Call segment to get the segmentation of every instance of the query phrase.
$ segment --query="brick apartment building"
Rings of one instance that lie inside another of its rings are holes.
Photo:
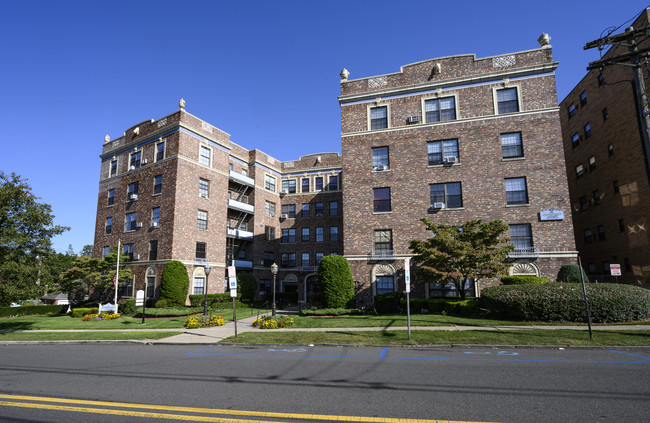
[[[350,80],[346,69],[341,72],[341,106],[343,171],[346,182],[343,192],[343,221],[344,253],[350,262],[356,283],[358,303],[371,303],[375,294],[404,290],[403,259],[411,255],[408,246],[411,239],[425,239],[430,236],[419,219],[424,217],[435,223],[457,225],[476,218],[485,221],[500,219],[507,223],[516,249],[511,255],[510,273],[544,276],[554,279],[561,264],[575,261],[576,256],[558,111],[554,73],[556,67],[547,36],[541,36],[539,49],[479,59],[472,55],[459,55],[428,60],[404,66],[396,73]],[[415,296],[455,295],[452,287],[438,284],[414,284]],[[474,293],[481,289],[468,281]]]
[[[190,279],[190,294],[210,293],[225,292],[226,267],[234,264],[238,272],[251,271],[260,283],[260,292],[269,291],[271,283],[270,265],[276,262],[281,266],[277,276],[277,291],[295,292],[301,300],[307,300],[307,292],[314,290],[313,276],[323,255],[342,252],[341,157],[335,153],[314,154],[289,162],[281,162],[258,150],[247,150],[230,141],[228,134],[186,112],[182,99],[179,110],[161,119],[144,121],[126,130],[123,136],[112,141],[106,136],[102,155],[93,256],[102,257],[121,242],[124,252],[130,256],[133,280],[120,284],[120,297],[131,297],[138,289],[144,289],[147,298],[157,298],[164,263],[176,259],[186,265]],[[206,279],[205,264],[211,265],[211,271]]]
[[[576,241],[584,266],[591,280],[612,281],[609,264],[619,264],[622,272],[618,282],[650,284],[650,236],[647,218],[650,207],[650,162],[639,119],[638,105],[633,83],[633,68],[625,65],[609,65],[602,68],[591,70],[560,104],[560,113]],[[628,45],[615,45],[606,52],[602,59],[614,58],[628,52]],[[649,26],[650,11],[646,8],[632,26],[635,30]],[[640,50],[650,48],[650,42],[645,35],[637,38]],[[646,89],[650,84],[646,73],[645,81]]]

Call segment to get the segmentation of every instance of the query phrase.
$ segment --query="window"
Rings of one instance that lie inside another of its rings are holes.
[[[334,226],[335,227],[330,227],[330,235],[329,233],[330,241],[333,242],[337,242],[338,240],[338,227]]]
[[[133,279],[127,279],[122,282],[118,284],[118,297],[120,298],[129,297],[133,297]]]
[[[585,134],[585,138],[589,138],[592,134],[591,132],[591,128],[590,123],[586,123],[584,127]]]
[[[271,266],[275,261],[275,259],[274,252],[269,251],[265,251],[263,254],[264,267],[265,266]]]
[[[518,178],[505,178],[506,200],[508,205],[524,204],[528,204],[527,188],[526,179],[527,178],[523,177]]]
[[[579,144],[579,139],[580,141],[579,135],[578,133],[574,133],[571,138],[572,146],[574,148],[578,146]]]
[[[595,190],[592,192],[594,205],[600,205],[601,203],[601,199],[600,195],[599,190]]]
[[[160,161],[164,159],[165,157],[165,143],[164,141],[156,144],[156,151],[155,162]]]
[[[605,84],[604,77],[601,72],[601,74],[598,75],[598,85],[601,86]]]
[[[109,191],[108,189],[108,206],[113,206],[114,204],[115,191],[114,189],[110,189]]]
[[[604,108],[602,111],[603,121],[609,120],[608,119],[608,112],[607,108]]]
[[[452,182],[454,183],[434,184],[430,184],[430,203],[433,208],[438,208],[436,203],[442,203],[444,208],[459,208],[463,206],[462,197],[462,190],[460,182]]]
[[[308,227],[301,229],[301,242],[310,242],[310,228]]]
[[[589,169],[590,171],[594,171],[596,168],[596,161],[595,156],[590,156],[588,160],[589,165]]]
[[[576,108],[574,103],[570,103],[568,107],[568,114],[569,118],[571,118],[575,115],[576,111]]]
[[[310,188],[310,183],[309,178],[302,178],[302,192],[305,193],[309,192]]]
[[[428,142],[428,165],[436,165],[446,163],[454,163],[458,158],[458,142],[455,138],[450,140],[436,141]]]
[[[117,173],[118,160],[112,160],[110,164],[110,172],[109,177],[112,177],[116,175]]]
[[[622,219],[618,219],[618,222],[619,232],[625,232],[625,226],[624,219],[620,218]]]
[[[324,242],[324,228],[322,227],[316,227],[316,237],[315,241],[318,242]]]
[[[632,270],[632,268],[631,263],[629,258],[624,258],[624,271],[627,272],[631,272]]]
[[[310,266],[310,254],[307,252],[303,252],[301,255],[301,266],[306,267]]]
[[[577,178],[579,178],[583,176],[585,172],[584,167],[582,164],[580,164],[575,167],[575,170]]]
[[[154,182],[153,193],[154,195],[163,193],[162,192],[162,175],[156,175],[154,178]]]
[[[310,215],[310,207],[309,203],[302,203],[301,216],[304,218],[308,218]]]
[[[289,228],[291,229],[282,229],[282,235],[281,242],[284,243],[295,243],[296,241],[296,236],[295,231],[297,231],[293,228]]]
[[[320,265],[322,260],[324,256],[324,253],[320,252],[316,252],[315,255],[316,266],[318,266]]]
[[[315,187],[316,191],[322,191],[323,189],[323,177],[316,177],[315,180]]]
[[[275,217],[276,215],[276,204],[272,202],[268,201],[266,201],[265,204],[265,215],[271,217]]]
[[[269,175],[265,175],[265,189],[275,192],[276,188],[276,179],[273,177]]]
[[[281,256],[281,267],[295,267],[295,253],[282,253]]]
[[[509,133],[501,134],[502,157],[505,158],[519,157],[523,157],[523,150],[521,137],[521,133]]]
[[[282,183],[282,192],[285,193],[296,193],[296,181],[295,179],[292,179],[288,180],[283,180]]]
[[[391,203],[390,188],[374,188],[373,191],[374,196],[373,205],[373,212],[387,212],[391,211]]]
[[[382,276],[376,276],[376,295],[386,294],[394,292],[394,275],[386,275]]]
[[[390,169],[389,158],[389,151],[388,147],[377,147],[372,149],[372,163],[373,171],[382,171]]]
[[[608,152],[608,156],[610,156],[610,157],[614,155],[614,149],[613,144],[608,144],[607,148]]]
[[[333,191],[339,190],[338,189],[338,176],[336,175],[331,175],[329,178],[328,190]]]
[[[210,166],[211,164],[211,149],[207,147],[202,145],[201,147],[200,145],[199,159],[199,163],[206,166]]]
[[[205,278],[203,277],[194,277],[193,288],[193,295],[203,295],[204,293],[204,286]]]
[[[596,267],[595,263],[588,263],[587,266],[587,273],[590,275],[594,275],[596,272]]]
[[[505,89],[497,90],[497,94],[498,114],[501,114],[517,112],[519,111],[518,99],[517,88],[507,88]]]
[[[232,171],[233,169],[233,164],[231,163],[229,163],[229,171]]]
[[[272,226],[265,226],[265,240],[268,241],[275,241],[276,238],[275,231],[276,228]]]
[[[198,259],[206,259],[207,257],[207,244],[204,242],[197,242],[196,244],[195,253],[195,257]]]
[[[139,188],[139,182],[135,182],[128,185],[127,193],[127,197],[129,201],[137,200],[138,196]]]
[[[580,95],[580,102],[581,106],[583,106],[587,104],[587,100],[586,93],[584,90]]]
[[[110,247],[108,246],[104,246],[103,249],[103,253],[102,258],[106,257],[109,253],[110,255]]]
[[[315,203],[315,211],[316,217],[323,217],[324,215],[324,203],[320,202],[316,202],[318,203]]]
[[[374,251],[393,251],[392,238],[392,230],[388,229],[389,230],[374,230]]]
[[[531,224],[509,224],[509,230],[511,241],[515,247],[515,250],[528,250],[532,248],[533,244],[531,228]]]
[[[152,227],[158,227],[160,222],[160,207],[157,207],[152,209]]]
[[[338,214],[338,201],[331,201],[329,204],[329,215],[332,216],[337,216]]]
[[[282,205],[281,208],[281,213],[283,217],[291,218],[295,218],[295,204],[290,204],[286,205]]]
[[[153,268],[147,269],[146,296],[148,298],[153,298],[155,297],[155,293],[156,277],[155,271]]]
[[[606,239],[606,237],[604,225],[599,225],[597,226],[598,240],[601,241],[605,241]]]
[[[580,210],[583,211],[587,210],[589,206],[589,203],[587,199],[587,196],[582,196],[579,198],[580,204]]]
[[[205,179],[200,178],[199,181],[199,187],[198,189],[200,197],[209,198],[210,185],[210,181]]]
[[[112,217],[107,217],[106,219],[105,230],[105,234],[111,234],[112,232]]]
[[[445,97],[445,98],[425,100],[425,115],[426,123],[443,121],[454,120],[456,119],[455,101],[455,97]]]
[[[136,151],[138,152],[131,153],[130,156],[130,169],[132,170],[140,167],[141,165],[141,151]]]
[[[613,188],[614,194],[618,194],[620,192],[619,185],[617,180],[614,180],[613,183]]]
[[[134,258],[134,244],[132,243],[128,243],[123,245],[123,254],[129,256],[129,260],[133,260]]]
[[[157,256],[158,242],[157,240],[153,240],[149,242],[149,260],[157,260]]]
[[[610,262],[608,261],[603,261],[601,263],[603,275],[608,276],[606,275],[610,275]]]
[[[593,236],[591,230],[592,229],[585,229],[583,232],[584,242],[587,244],[591,244],[593,240]]]
[[[137,216],[135,211],[131,213],[127,213],[126,215],[125,222],[125,232],[128,231],[134,231],[136,228],[136,220]]]
[[[372,130],[388,128],[388,115],[387,106],[383,106],[379,107],[375,107],[370,109],[370,118],[371,122],[370,129]]]
[[[203,210],[198,210],[197,217],[197,228],[201,230],[207,230],[208,222],[208,212]]]

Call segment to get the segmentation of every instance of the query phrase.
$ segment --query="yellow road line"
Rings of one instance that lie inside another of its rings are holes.
[[[59,398],[0,394],[0,398],[8,399],[86,405],[169,411],[234,415],[241,416],[311,420],[363,422],[390,423],[488,423],[480,422],[395,418],[390,418],[355,416],[346,416],[311,414],[287,413],[255,411],[187,407],[131,403],[68,399]],[[244,421],[239,419],[235,420],[223,418],[194,416],[185,416],[170,414],[147,413],[75,407],[63,407],[38,404],[4,402],[0,401],[0,405],[23,407],[46,408],[83,412],[96,412],[100,414],[106,414],[115,413],[123,415],[196,421],[222,422],[226,423],[235,422],[243,422],[256,423],[261,422],[252,420]]]

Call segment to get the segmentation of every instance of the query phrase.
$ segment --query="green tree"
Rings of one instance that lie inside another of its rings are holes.
[[[318,271],[318,285],[323,307],[328,308],[344,308],[354,299],[354,282],[351,270],[348,261],[344,257],[337,255],[329,255],[322,258]]]
[[[161,279],[160,296],[160,300],[167,300],[169,305],[173,305],[184,306],[187,298],[189,286],[189,277],[187,269],[184,264],[179,261],[171,260],[164,267]]]
[[[442,225],[436,225],[424,218],[420,219],[433,234],[432,238],[426,241],[411,240],[409,248],[415,255],[411,261],[416,267],[416,274],[430,278],[439,283],[445,283],[450,280],[454,285],[461,299],[465,299],[469,288],[465,281],[472,278],[477,284],[480,279],[492,278],[505,273],[507,266],[504,262],[508,255],[514,248],[509,238],[503,236],[509,229],[507,225],[500,220],[484,223],[480,220],[469,221],[460,226]]]
[[[115,287],[113,281],[116,271],[117,260],[118,254],[117,247],[114,247],[112,252],[101,259],[88,256],[79,256],[74,258],[72,267],[61,274],[61,291],[69,294],[69,300],[74,304],[80,301],[87,295],[100,302],[109,302],[113,300]],[[128,263],[129,256],[124,254],[120,254],[120,260],[119,281],[131,280],[131,272],[128,266],[122,267]]]
[[[581,270],[584,277],[585,284],[590,281],[585,271],[577,264],[573,263],[574,264],[566,264],[562,265],[558,272],[556,279],[557,282],[564,282],[581,283],[580,272]]]
[[[51,244],[51,238],[69,229],[65,227],[54,225],[54,217],[48,204],[40,203],[38,198],[31,191],[31,187],[19,176],[15,174],[8,175],[0,170],[0,306],[8,305],[13,302],[25,299],[41,297],[44,286],[37,284],[42,268],[42,258],[52,253]]]
[[[93,254],[93,245],[85,245],[79,253],[80,256],[92,256]]]
[[[249,272],[242,272],[237,274],[237,286],[238,292],[241,296],[242,299],[246,299],[251,300],[253,299],[257,290],[257,281],[253,274]]]

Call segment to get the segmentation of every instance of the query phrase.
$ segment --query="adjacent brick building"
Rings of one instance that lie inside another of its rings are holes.
[[[614,281],[610,274],[610,264],[619,264],[622,272],[618,282],[650,284],[650,236],[647,218],[650,207],[650,164],[639,118],[637,97],[634,92],[633,68],[627,65],[611,65],[590,71],[561,103],[561,120],[571,203],[574,221],[576,242],[583,264],[591,280]],[[603,59],[609,59],[628,53],[628,44],[614,46],[604,54]],[[648,27],[650,11],[646,8],[632,26],[635,30]],[[650,48],[650,41],[644,35],[637,37],[639,50]],[[645,86],[650,86],[646,71]]]
[[[539,49],[479,59],[472,55],[459,55],[428,60],[404,66],[397,73],[350,80],[348,70],[341,71],[341,106],[343,171],[346,183],[343,193],[343,217],[344,255],[350,260],[360,304],[371,303],[374,295],[404,289],[403,259],[410,256],[408,246],[410,239],[430,237],[420,219],[424,217],[439,224],[459,224],[475,219],[486,221],[500,219],[510,225],[510,235],[517,248],[511,255],[510,274],[528,274],[555,278],[560,265],[575,261],[576,256],[558,111],[554,72],[557,66],[546,38],[541,36]],[[428,296],[455,295],[451,286],[415,284],[416,295]]]

